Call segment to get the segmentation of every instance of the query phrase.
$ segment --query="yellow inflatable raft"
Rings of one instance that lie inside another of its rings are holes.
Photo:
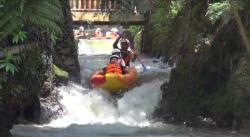
[[[125,90],[128,89],[132,88],[135,84],[137,75],[137,70],[134,68],[129,68],[128,71],[128,73],[121,75],[123,74],[117,74],[113,73],[103,74],[105,75],[98,73],[98,72],[94,74],[91,78],[91,83],[92,87],[97,87],[101,88],[110,92],[120,92]]]

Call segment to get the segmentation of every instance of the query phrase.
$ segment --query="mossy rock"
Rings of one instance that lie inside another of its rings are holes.
[[[68,72],[61,69],[54,64],[53,63],[52,68],[53,72],[56,76],[66,78],[70,77],[69,76]]]
[[[236,69],[229,82],[228,83],[228,88],[229,92],[225,95],[228,99],[231,99],[228,101],[233,101],[232,112],[234,114],[238,116],[249,116],[250,114],[250,107],[249,109],[250,103],[250,57],[248,56],[241,58],[239,63]]]

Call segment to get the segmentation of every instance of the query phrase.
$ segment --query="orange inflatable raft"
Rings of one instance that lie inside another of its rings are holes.
[[[128,73],[124,74],[119,74],[111,73],[103,74],[105,75],[98,73],[98,72],[93,75],[92,74],[91,81],[90,80],[92,87],[97,87],[106,90],[110,92],[120,92],[131,88],[135,85],[137,74],[137,70],[134,68],[129,68],[128,71]]]

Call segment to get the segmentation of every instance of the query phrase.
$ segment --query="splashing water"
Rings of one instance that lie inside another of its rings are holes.
[[[150,71],[146,73],[142,73],[142,69],[141,65],[137,62],[130,64],[138,69],[139,75],[138,79],[143,79],[140,86],[138,86],[127,92],[124,95],[121,99],[117,100],[117,105],[115,105],[110,101],[109,96],[106,92],[101,90],[89,89],[86,85],[83,87],[72,84],[68,86],[59,87],[61,99],[61,103],[64,107],[64,115],[50,123],[49,126],[56,127],[65,127],[74,124],[86,125],[87,124],[110,124],[119,123],[131,126],[147,126],[151,123],[148,119],[153,112],[159,100],[161,93],[160,86],[168,77],[170,70],[166,69],[162,69],[158,66],[164,64],[159,61],[159,63],[153,63],[151,58],[142,60],[147,64]],[[108,55],[112,49],[112,44],[106,44],[110,42],[110,41],[101,46],[108,48],[103,53],[103,55],[95,55],[96,52],[90,52],[94,50],[97,51],[94,46],[92,50],[88,48],[93,45],[94,41],[91,45],[87,45],[92,42],[84,40],[80,42],[79,51],[83,51],[88,52],[87,55],[83,55],[79,56],[79,60],[81,67],[82,79],[85,79],[86,84],[93,72],[102,68],[106,64],[108,59]]]
[[[149,83],[145,84],[130,91],[125,93],[123,97],[117,101],[117,106],[112,103],[108,98],[109,95],[104,91],[100,90],[92,90],[83,88],[76,85],[72,84],[66,87],[64,86],[59,88],[60,92],[61,99],[61,103],[64,107],[65,112],[63,116],[51,122],[48,126],[57,127],[65,127],[71,124],[78,124],[82,125],[89,124],[93,124],[97,123],[104,124],[121,123],[126,125],[135,126],[144,126],[149,125],[148,117],[153,111],[158,102],[160,95],[160,90],[159,88],[163,81],[156,80]]]

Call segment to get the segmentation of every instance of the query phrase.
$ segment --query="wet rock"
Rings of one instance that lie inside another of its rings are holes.
[[[58,90],[54,90],[46,97],[40,98],[41,106],[41,114],[40,119],[39,119],[41,123],[47,123],[53,119],[57,118],[59,116],[63,113],[63,108],[59,102],[60,97],[58,95],[59,90],[58,92]]]
[[[61,54],[68,55],[72,53],[72,52],[70,48],[66,48],[60,51]]]
[[[40,102],[38,97],[36,96],[35,96],[30,105],[25,108],[24,111],[24,116],[25,120],[27,120],[38,124],[40,123],[39,119],[41,114],[40,109]]]
[[[237,130],[241,128],[242,122],[240,122],[242,118],[250,116],[249,102],[250,94],[249,82],[250,76],[250,59],[240,59],[242,54],[241,45],[239,41],[241,39],[237,36],[235,36],[235,30],[229,29],[230,25],[223,29],[218,36],[214,40],[212,44],[214,46],[202,46],[198,52],[190,52],[181,56],[176,68],[172,70],[171,74],[170,81],[162,85],[162,99],[156,111],[156,117],[159,117],[166,122],[182,124],[185,122],[187,126],[218,127]],[[211,119],[208,122],[204,122],[203,118]]]
[[[11,132],[10,134],[9,130],[5,129],[0,129],[0,137],[12,137]]]
[[[74,65],[75,61],[74,59],[69,57],[70,58],[68,58],[64,61],[64,65],[68,66],[73,65]]]
[[[0,100],[0,136],[3,137],[8,137],[10,136],[10,132],[9,131],[12,127],[13,124],[15,120],[15,116],[16,118],[20,112],[21,108],[20,107],[19,101],[20,101],[16,96],[12,96],[10,93],[6,93],[6,94],[2,96],[4,98]]]

